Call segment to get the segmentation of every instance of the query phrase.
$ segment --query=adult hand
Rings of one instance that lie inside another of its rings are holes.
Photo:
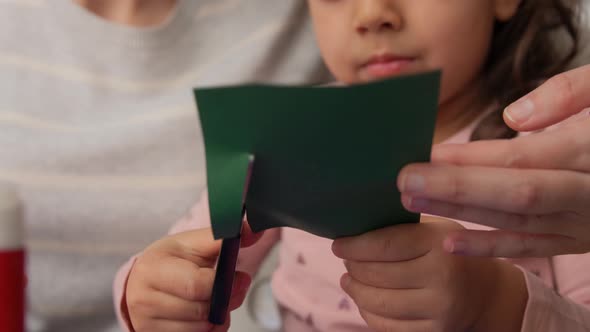
[[[590,116],[579,113],[590,106],[590,65],[553,77],[539,88],[507,108],[504,114],[506,123],[518,131],[535,131],[558,123],[574,115],[580,114],[576,120],[544,132],[508,140],[474,142],[464,145],[440,145],[433,149],[432,164],[414,164],[403,169],[398,178],[398,186],[401,192],[404,206],[411,211],[432,214],[486,225],[499,229],[498,231],[461,231],[450,234],[444,241],[445,249],[454,253],[471,255],[508,257],[542,256],[590,252]]]

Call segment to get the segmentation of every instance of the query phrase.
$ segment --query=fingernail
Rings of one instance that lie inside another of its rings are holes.
[[[453,240],[449,241],[445,241],[444,246],[447,251],[453,254],[460,254],[458,255],[464,254],[467,252],[468,246],[467,242],[460,240]]]
[[[416,211],[420,211],[421,212],[425,210],[429,207],[430,203],[430,201],[426,199],[422,199],[416,198],[411,200],[411,208]]]
[[[426,199],[416,198],[409,196],[403,196],[402,199],[403,204],[409,211],[416,212],[426,212],[430,205],[430,200]]]
[[[534,113],[535,107],[534,103],[528,98],[525,98],[511,105],[505,110],[505,114],[508,119],[513,123],[518,124],[522,124],[529,120],[533,113]]]
[[[425,184],[425,180],[423,176],[415,174],[408,174],[404,180],[403,182],[402,189],[403,192],[418,193],[420,193],[424,191]]]
[[[345,273],[341,278],[341,279],[340,283],[342,288],[347,288],[351,281],[351,278],[349,274],[347,273]]]

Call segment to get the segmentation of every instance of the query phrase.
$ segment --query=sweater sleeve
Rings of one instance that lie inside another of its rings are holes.
[[[549,287],[538,278],[529,272],[524,272],[526,280],[529,297],[523,320],[522,332],[560,332],[564,331],[575,332],[590,331],[590,254],[578,255],[559,256],[554,258],[554,274],[557,291]]]

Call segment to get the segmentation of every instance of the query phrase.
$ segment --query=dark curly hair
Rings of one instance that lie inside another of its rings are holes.
[[[523,0],[515,16],[509,21],[496,23],[491,50],[483,72],[481,86],[483,106],[493,105],[498,107],[483,119],[473,133],[471,140],[511,138],[516,137],[516,132],[512,130],[504,123],[502,115],[504,108],[536,88],[540,83],[565,70],[579,52],[581,0]]]

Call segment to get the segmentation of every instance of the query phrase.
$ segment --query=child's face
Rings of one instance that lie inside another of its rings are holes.
[[[486,60],[490,47],[495,20],[509,20],[516,12],[521,0],[308,0],[313,18],[319,45],[326,63],[338,80],[345,83],[365,82],[387,77],[436,69],[443,69],[442,102],[459,94],[475,81]]]

